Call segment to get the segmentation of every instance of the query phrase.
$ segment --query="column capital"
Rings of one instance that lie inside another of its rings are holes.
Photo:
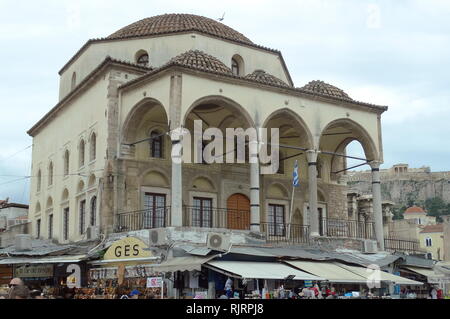
[[[378,171],[380,167],[381,163],[382,165],[381,161],[371,161],[369,164],[373,172],[374,171]]]
[[[310,150],[305,151],[307,159],[308,163],[315,163],[317,162],[317,158],[319,153],[317,150],[310,149]]]

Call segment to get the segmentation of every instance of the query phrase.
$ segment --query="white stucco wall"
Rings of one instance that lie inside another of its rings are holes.
[[[191,50],[200,50],[217,58],[231,68],[231,60],[234,55],[238,54],[243,58],[245,66],[245,74],[251,73],[257,69],[262,69],[288,83],[286,74],[278,55],[276,53],[252,47],[237,44],[233,42],[219,39],[196,33],[191,33],[187,34],[182,34],[166,35],[159,37],[142,38],[131,40],[119,40],[93,43],[76,59],[65,69],[60,78],[60,100],[71,91],[72,74],[76,71],[77,84],[79,83],[103,61],[108,55],[116,59],[135,63],[136,53],[141,50],[147,51],[149,55],[149,64],[153,67],[159,67],[166,63],[172,58],[185,52]]]

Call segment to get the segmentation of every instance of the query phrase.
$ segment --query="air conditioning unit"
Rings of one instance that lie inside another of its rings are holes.
[[[212,250],[223,251],[225,252],[229,250],[231,245],[231,239],[230,235],[227,235],[219,233],[214,233],[210,232],[212,233],[208,233],[207,240],[207,248]]]
[[[378,252],[377,241],[371,240],[364,240],[363,247],[363,253],[376,253]]]
[[[168,233],[166,228],[159,228],[155,229],[151,229],[149,233],[150,243],[150,245],[155,246],[161,246],[168,245],[169,243],[168,237]]]
[[[32,249],[32,244],[31,235],[27,234],[17,234],[15,237],[15,250],[18,251],[31,251]]]
[[[86,235],[88,240],[98,239],[96,238],[98,238],[100,234],[100,230],[98,226],[88,226],[86,230]]]

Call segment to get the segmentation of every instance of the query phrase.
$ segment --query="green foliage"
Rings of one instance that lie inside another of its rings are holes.
[[[442,222],[442,218],[439,216],[450,214],[450,204],[445,203],[440,197],[433,197],[435,198],[430,198],[425,200],[424,207],[426,209],[427,213],[428,216],[432,216],[436,217],[437,221],[438,222]]]
[[[394,217],[393,215],[393,220],[399,220],[404,219],[404,218],[403,214],[407,207],[405,206],[396,206],[394,207],[393,208],[393,212],[392,210]]]

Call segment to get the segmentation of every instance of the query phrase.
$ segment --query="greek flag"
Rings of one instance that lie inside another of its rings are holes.
[[[295,162],[293,174],[293,185],[294,187],[298,187],[299,186],[299,182],[298,167],[298,161],[296,160]]]

